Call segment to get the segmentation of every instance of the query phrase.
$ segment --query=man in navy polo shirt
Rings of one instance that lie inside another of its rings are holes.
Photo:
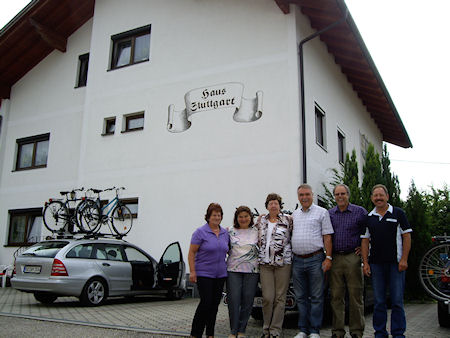
[[[375,331],[375,337],[389,337],[386,328],[387,317],[386,296],[386,289],[389,288],[392,306],[391,321],[391,336],[396,337],[403,337],[406,329],[406,320],[403,305],[403,297],[405,282],[405,272],[408,266],[407,261],[411,245],[411,228],[403,210],[388,203],[389,196],[387,189],[384,185],[378,184],[373,187],[371,199],[375,207],[368,215],[365,234],[362,235],[361,252],[363,260],[363,271],[366,276],[372,276],[372,283],[374,294],[373,326]],[[369,254],[369,241],[370,243],[370,257]]]

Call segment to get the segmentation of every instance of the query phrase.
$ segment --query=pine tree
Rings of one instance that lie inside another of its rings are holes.
[[[406,272],[406,288],[408,296],[415,299],[424,298],[425,294],[418,277],[417,273],[422,257],[431,245],[431,233],[430,235],[431,221],[428,203],[426,196],[422,193],[418,191],[413,181],[412,181],[409,189],[409,193],[405,205],[405,210],[407,218],[413,230],[411,234],[412,244],[408,260],[408,268]]]
[[[359,185],[359,176],[358,163],[356,159],[356,152],[354,148],[352,151],[351,159],[349,153],[346,154],[346,158],[344,164],[344,172],[343,183],[349,187],[350,192],[350,196],[349,201],[354,204],[361,205],[361,193]]]
[[[363,167],[363,180],[361,188],[361,195],[362,201],[361,205],[369,211],[373,209],[373,205],[371,199],[371,190],[374,185],[378,184],[383,183],[382,170],[380,159],[378,152],[376,152],[373,144],[369,143],[366,154],[365,163]]]
[[[382,176],[383,178],[382,183],[387,187],[389,194],[389,203],[398,207],[402,207],[402,202],[400,198],[400,188],[399,183],[398,176],[392,173],[391,174],[390,164],[389,153],[388,153],[386,144],[384,144],[381,162],[382,166]]]

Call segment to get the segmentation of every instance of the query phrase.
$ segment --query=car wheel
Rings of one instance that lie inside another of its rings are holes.
[[[167,294],[167,298],[170,300],[178,300],[182,299],[185,293],[186,292],[182,289],[170,289]]]
[[[106,282],[103,279],[96,277],[89,279],[84,287],[80,299],[81,303],[88,306],[98,306],[104,303],[107,298],[107,292],[108,294]]]
[[[262,308],[257,308],[253,307],[251,312],[251,316],[256,320],[262,320],[263,318]]]
[[[443,302],[439,301],[437,307],[438,305],[438,317],[439,325],[442,327],[450,327],[450,315],[448,311],[448,305],[447,305]]]
[[[35,292],[34,295],[35,299],[41,303],[46,304],[50,304],[54,302],[58,297],[55,295],[50,293],[40,292]]]

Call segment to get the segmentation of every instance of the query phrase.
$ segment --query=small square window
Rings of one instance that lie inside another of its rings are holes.
[[[144,127],[144,112],[140,112],[142,113],[138,113],[124,116],[124,125],[123,132],[127,132],[131,131],[142,130]]]
[[[325,113],[316,103],[315,108],[315,121],[316,139],[316,143],[319,144],[322,148],[326,149],[326,136],[325,117]]]
[[[27,209],[9,210],[9,224],[8,245],[17,246],[33,244],[42,240],[41,236],[42,224],[42,208],[33,208],[31,209]]]
[[[89,53],[84,54],[79,56],[78,71],[77,83],[76,87],[82,87],[86,86],[87,82],[88,69],[89,57]]]
[[[113,46],[112,50],[111,65],[111,69],[115,69],[134,64],[147,61],[149,60],[151,26],[149,25],[116,35],[111,37]]]
[[[104,123],[103,135],[112,135],[115,133],[115,129],[116,119],[115,117],[110,117],[112,118],[105,118]]]
[[[22,170],[29,169],[42,168],[47,166],[47,161],[49,144],[49,140],[50,134],[44,134],[16,140],[17,144],[17,149],[16,170]]]
[[[338,159],[341,164],[344,164],[345,160],[345,135],[341,132],[338,129],[337,133],[338,139]]]
[[[360,133],[360,139],[361,155],[364,160],[365,160],[368,147],[369,143],[369,142],[365,134]]]
[[[138,198],[128,198],[126,199],[120,199],[120,201],[126,205],[130,210],[133,218],[137,218],[138,216]]]

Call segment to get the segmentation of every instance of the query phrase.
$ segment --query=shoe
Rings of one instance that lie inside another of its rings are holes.
[[[239,338],[246,338],[246,335],[243,333],[238,333],[236,337]]]
[[[342,335],[332,334],[331,338],[344,338],[345,336],[345,334],[341,336]],[[355,337],[353,337],[353,335],[352,334],[352,338],[354,338],[357,336],[355,334]]]
[[[305,333],[301,331],[293,338],[308,338],[308,335]]]
[[[351,333],[351,338],[362,338],[362,335],[352,334]]]
[[[317,333],[312,333],[307,337],[310,338],[320,338],[320,335]]]

